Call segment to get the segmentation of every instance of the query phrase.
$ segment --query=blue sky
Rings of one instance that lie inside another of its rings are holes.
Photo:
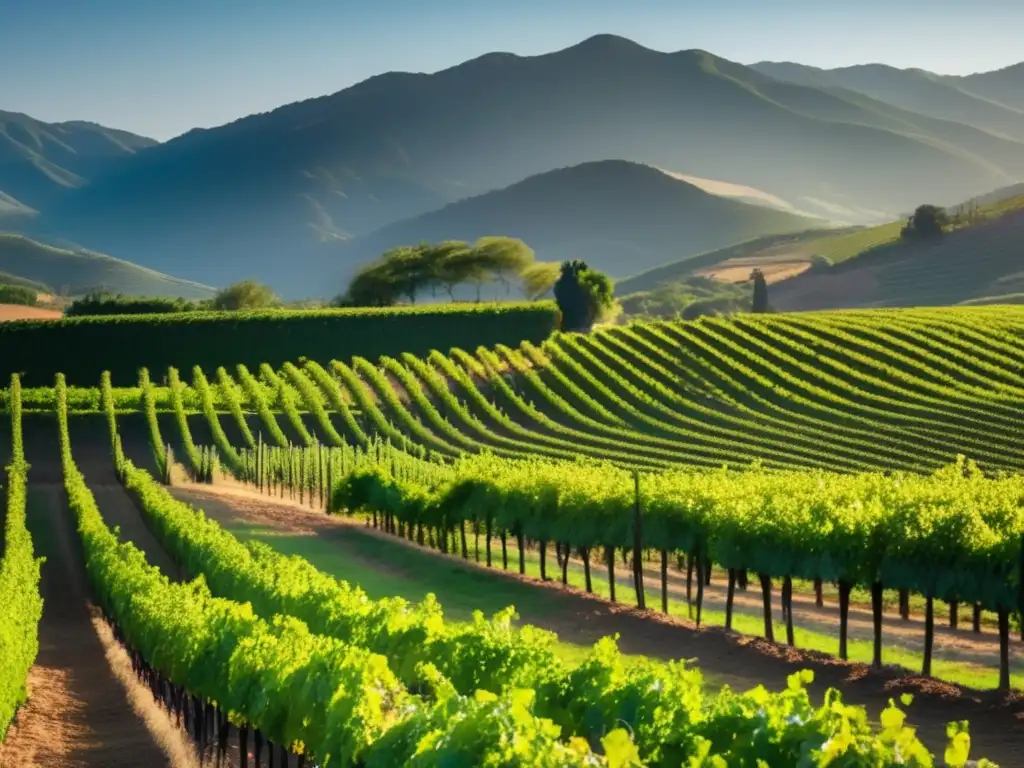
[[[133,0],[0,0],[0,110],[22,111],[45,121],[86,119],[166,140],[195,126],[208,127],[297,100],[333,92],[387,70],[435,71],[496,49],[528,56],[562,48],[602,31],[626,36],[657,50],[701,48],[735,61],[788,60],[827,67],[873,62],[958,74],[1000,68],[1024,59],[1019,31],[1024,28],[1024,3],[1019,0],[859,0],[579,0],[367,0]]]

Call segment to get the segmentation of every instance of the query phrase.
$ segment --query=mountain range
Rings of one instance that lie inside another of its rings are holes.
[[[78,296],[95,291],[170,298],[205,299],[213,296],[215,290],[208,286],[182,280],[104,254],[60,247],[35,241],[20,235],[0,233],[0,283],[30,284],[42,293],[50,293],[62,296]]]
[[[251,276],[268,281],[285,296],[337,292],[355,265],[386,247],[407,242],[499,234],[523,237],[543,256],[573,253],[622,275],[750,237],[776,232],[786,214],[793,229],[807,229],[808,222],[863,223],[898,217],[922,202],[951,203],[1024,179],[1024,65],[960,79],[875,65],[831,71],[784,63],[737,64],[701,50],[660,53],[613,35],[599,35],[567,49],[539,56],[492,53],[433,74],[388,72],[331,95],[299,102],[212,129],[194,130],[165,143],[81,123],[48,125],[0,112],[0,215],[15,208],[37,210],[37,216],[6,216],[27,232],[63,238],[191,280],[217,285]],[[699,195],[682,180],[695,177],[742,185],[783,203],[784,212],[726,195]],[[597,172],[643,186],[644,204],[592,180]],[[693,216],[686,208],[700,205],[714,214]],[[672,216],[693,225],[668,227]],[[709,217],[723,227],[700,227]],[[602,165],[608,159],[635,164]]]
[[[5,216],[28,215],[47,209],[67,190],[86,185],[96,176],[116,168],[119,162],[134,155],[140,150],[158,144],[154,140],[87,122],[43,123],[24,114],[0,111],[0,223]]]

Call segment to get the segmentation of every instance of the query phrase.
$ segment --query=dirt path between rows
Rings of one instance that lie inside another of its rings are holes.
[[[29,520],[37,550],[48,559],[42,569],[43,616],[40,626],[40,653],[29,679],[30,697],[0,749],[0,766],[7,768],[109,768],[146,766],[150,768],[195,768],[186,748],[164,715],[133,676],[126,655],[89,605],[84,568],[70,512],[66,507],[61,486],[36,484],[29,487]]]
[[[967,620],[955,631],[937,620],[934,630],[933,657],[936,661],[965,662],[997,671],[999,663],[999,637],[995,632],[973,633]],[[839,611],[838,603],[825,599],[821,608],[816,606],[813,594],[795,591],[793,595],[793,614],[795,627],[835,637],[838,645]],[[889,611],[883,615],[883,648],[897,647],[920,655],[924,648],[924,617],[912,613],[908,620],[902,620],[897,612]],[[848,637],[852,640],[873,641],[874,627],[870,606],[851,605],[848,616]],[[746,592],[736,588],[734,596],[734,612],[761,619],[763,615],[762,594],[755,577],[751,576],[751,582]],[[703,610],[725,613],[727,592],[727,576],[716,570],[711,584],[704,587]],[[660,571],[645,563],[644,582],[648,606],[660,611]],[[667,578],[669,600],[681,602],[686,601],[686,575],[670,565]],[[217,484],[218,491],[258,499],[269,498],[231,479],[225,478]],[[615,571],[618,594],[634,596],[632,572],[617,559]],[[772,611],[777,640],[783,623],[781,581],[774,580],[772,594]],[[1024,673],[1024,643],[1011,636],[1010,653],[1011,670]],[[607,584],[607,565],[591,560],[591,576],[594,584]],[[561,576],[553,546],[548,549],[547,577],[558,582]],[[518,569],[518,550],[513,540],[507,544],[510,569]],[[580,576],[584,571],[583,561],[577,557],[570,557],[569,571]],[[500,540],[492,539],[492,555],[500,563]],[[691,592],[695,611],[697,588],[695,573]],[[481,535],[480,548],[482,562],[485,542]],[[285,498],[284,504],[295,504]],[[469,549],[474,546],[470,536]]]
[[[1024,699],[959,688],[931,679],[906,676],[890,668],[876,673],[864,665],[843,663],[822,654],[808,653],[773,645],[757,638],[744,637],[715,628],[696,628],[688,622],[617,605],[556,583],[546,583],[490,568],[495,577],[521,580],[538,589],[547,589],[558,603],[558,610],[541,614],[525,608],[519,610],[523,621],[557,632],[563,639],[587,645],[606,635],[619,634],[622,651],[662,659],[692,658],[711,678],[741,690],[763,684],[777,690],[785,686],[787,675],[805,667],[815,671],[814,695],[819,698],[829,686],[840,688],[846,702],[866,706],[872,718],[903,691],[916,694],[908,719],[932,751],[941,755],[946,743],[945,728],[949,721],[970,719],[974,755],[987,756],[1003,766],[1024,765]],[[172,488],[174,496],[202,507],[213,519],[223,522],[241,521],[263,525],[291,534],[316,535],[336,545],[341,556],[359,558],[359,537],[385,535],[341,519],[328,517],[288,501],[267,497],[237,485],[191,485]],[[401,564],[376,562],[372,567],[401,575]],[[451,567],[471,569],[485,567],[449,557]],[[387,540],[412,547],[417,545],[386,535]]]

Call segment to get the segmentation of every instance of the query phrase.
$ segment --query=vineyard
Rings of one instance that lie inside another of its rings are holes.
[[[753,631],[824,671],[820,657],[798,655],[803,638],[828,635],[840,660],[852,660],[863,646],[879,681],[919,673],[1006,693],[1024,687],[1020,615],[1024,602],[1024,429],[1024,311],[1011,306],[751,316],[626,326],[505,344],[351,356],[236,362],[101,372],[94,381],[23,387],[17,375],[2,396],[11,431],[3,440],[9,468],[0,587],[16,598],[0,621],[0,651],[19,661],[0,673],[0,734],[25,696],[25,678],[37,651],[39,568],[26,522],[25,483],[61,483],[95,600],[148,694],[208,758],[247,766],[265,752],[280,765],[773,765],[965,765],[971,740],[959,721],[942,738],[925,728],[927,747],[907,724],[919,702],[906,699],[879,712],[844,704],[835,690],[816,706],[798,665],[783,692],[712,687],[693,664],[626,657],[609,638],[576,659],[565,659],[553,632],[516,621],[511,609],[466,622],[447,619],[436,599],[377,598],[300,557],[242,537],[175,494],[175,485],[246,489],[247,498],[274,498],[346,519],[358,529],[460,562],[567,586],[643,611],[680,616],[696,631],[719,620],[732,640]],[[1012,751],[1012,710],[952,705],[927,684],[916,689],[922,707],[972,717],[985,753],[1004,762]],[[990,683],[982,683],[984,660],[960,668],[936,637],[951,632],[993,641]],[[923,611],[916,669],[895,671],[886,656],[902,635],[887,634]],[[801,628],[802,604],[826,610],[835,602],[831,628]],[[859,613],[866,615],[867,641],[855,636]],[[723,615],[710,602],[721,592]],[[132,535],[132,515],[145,525]]]

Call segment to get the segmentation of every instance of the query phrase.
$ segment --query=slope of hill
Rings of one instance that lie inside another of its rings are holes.
[[[640,291],[649,291],[662,284],[683,280],[693,274],[706,273],[723,264],[740,261],[752,266],[768,261],[806,262],[809,267],[811,257],[818,252],[811,243],[820,245],[825,241],[845,242],[850,238],[870,237],[866,233],[875,228],[847,227],[822,232],[815,229],[778,235],[770,235],[751,239],[689,257],[662,264],[616,282],[616,295],[623,295]]]
[[[735,282],[745,281],[754,267],[762,269],[770,282],[787,281],[779,289],[786,294],[795,285],[828,284],[830,277],[847,274],[857,266],[891,260],[905,249],[917,247],[901,241],[900,236],[904,221],[898,220],[872,227],[851,227],[820,231],[805,231],[788,235],[757,238],[696,256],[669,262],[619,281],[615,287],[618,295],[651,290],[660,285],[681,281],[692,275],[705,276]],[[976,197],[948,209],[955,218],[956,210],[976,206],[972,218],[953,222],[958,238],[977,228],[991,226],[1010,215],[1017,215],[1024,211],[1024,185],[1011,185]],[[992,267],[999,271],[1004,260],[1009,259],[1008,265],[1012,267],[1013,255],[996,254]],[[834,307],[832,296],[822,296],[820,302],[811,302],[815,308]],[[966,290],[968,299],[989,294],[969,293],[974,289],[961,285],[953,291]],[[820,269],[807,272],[814,262],[820,262]],[[1006,290],[995,285],[994,289],[1000,294]],[[952,299],[947,303],[958,303],[964,299]],[[841,270],[828,265],[844,265]],[[977,277],[984,280],[984,272]]]
[[[781,310],[804,310],[824,308],[898,307],[953,304],[991,297],[1024,292],[1024,198],[1020,197],[1018,209],[992,220],[951,232],[936,241],[925,242],[899,240],[872,250],[830,269],[804,274],[773,286],[770,299],[772,305]]]
[[[966,76],[946,78],[955,82],[962,88],[968,91],[1013,108],[1024,111],[1024,62],[993,71],[978,73]]]
[[[58,293],[71,296],[83,294],[95,290],[103,290],[133,295],[180,297],[196,299],[211,297],[213,288],[166,275],[135,264],[98,253],[68,250],[40,243],[20,235],[0,233],[0,272],[33,283],[49,286]]]
[[[457,202],[431,213],[384,227],[371,235],[353,240],[345,250],[347,263],[363,262],[395,246],[452,239],[472,241],[482,236],[496,234],[521,238],[534,248],[539,259],[553,261],[581,258],[597,268],[619,277],[663,262],[667,254],[696,253],[754,236],[796,231],[824,225],[822,221],[711,194],[655,168],[625,161],[593,162],[536,175],[507,188]]]
[[[893,215],[925,199],[956,200],[1013,181],[992,164],[908,134],[872,126],[869,119],[837,122],[815,118],[779,103],[767,89],[778,81],[700,50],[661,54],[614,36],[601,35],[562,51],[530,58],[494,53],[434,74],[387,73],[332,95],[297,103],[211,130],[198,130],[141,153],[87,187],[73,191],[42,219],[49,232],[195,279],[217,283],[251,275],[269,281],[287,295],[320,288],[327,263],[339,257],[327,244],[366,234],[394,222],[557,168],[616,157],[697,176],[740,183],[792,201],[804,197],[847,210],[866,208]]]
[[[985,207],[999,206],[1005,204],[1013,205],[1015,200],[1024,196],[1024,183],[1018,183],[997,189],[987,193],[973,197],[969,200],[964,202],[964,205],[972,204]]]
[[[64,190],[80,186],[90,179],[114,166],[119,160],[130,157],[140,150],[157,144],[154,140],[87,122],[43,123],[24,114],[0,111],[0,190],[24,205],[37,210],[44,210]]]
[[[897,68],[879,64],[862,65],[828,70],[787,62],[761,62],[751,66],[757,71],[783,81],[815,88],[841,87],[862,93],[901,108],[934,118],[953,121],[991,131],[1019,140],[1024,140],[1024,108],[1014,108],[988,99],[965,90],[960,84],[923,70]]]

